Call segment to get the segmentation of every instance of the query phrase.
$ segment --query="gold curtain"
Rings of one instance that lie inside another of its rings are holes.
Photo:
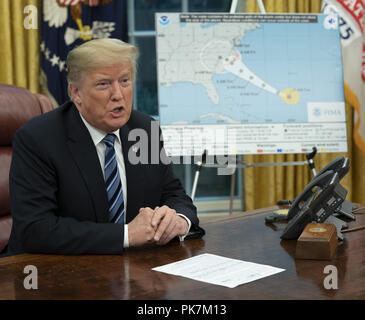
[[[40,34],[39,30],[40,0],[0,0],[0,56],[1,60],[0,67],[0,83],[15,85],[26,88],[35,93],[39,92],[39,59],[40,55],[39,46],[39,40]],[[24,12],[24,8],[29,5],[33,5],[38,9],[35,16],[38,20],[38,29],[26,29],[24,26],[24,20],[29,16],[29,12]]]
[[[244,178],[246,210],[256,209],[273,205],[280,199],[295,199],[312,178],[312,173],[308,166],[298,166],[274,167],[266,167],[248,168],[244,169]],[[353,120],[354,112],[352,107],[346,102],[347,129],[348,139],[348,153],[320,153],[315,156],[314,160],[317,172],[332,160],[340,156],[344,156],[350,158],[350,172],[342,179],[341,184],[348,190],[347,200],[365,204],[365,157],[353,142],[353,130],[354,124]],[[321,1],[315,0],[262,0],[267,13],[273,12],[280,13],[319,13],[321,8]],[[244,156],[244,161],[248,163],[275,162],[294,161],[306,161],[305,155],[301,154],[290,154],[286,155],[252,155]],[[259,7],[256,0],[246,0],[246,12],[250,13],[255,12],[260,12]]]

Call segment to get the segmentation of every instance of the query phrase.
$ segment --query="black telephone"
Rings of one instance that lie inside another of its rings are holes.
[[[334,213],[336,209],[340,206],[346,197],[347,191],[339,183],[339,173],[332,170],[327,170],[322,173],[317,175],[305,188],[302,192],[294,201],[288,213],[287,217],[289,221],[280,239],[297,239],[300,235],[308,223],[313,222],[321,223],[325,221],[328,217]]]

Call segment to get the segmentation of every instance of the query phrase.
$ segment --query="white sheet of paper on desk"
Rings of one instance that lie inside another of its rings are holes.
[[[243,261],[206,253],[190,258],[158,267],[153,268],[153,270],[179,276],[185,277],[196,280],[209,283],[233,288],[239,285],[254,281],[286,270],[266,265]]]

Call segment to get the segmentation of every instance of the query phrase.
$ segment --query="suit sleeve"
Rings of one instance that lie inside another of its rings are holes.
[[[60,212],[57,195],[58,191],[57,172],[41,142],[34,138],[30,132],[22,129],[16,133],[13,142],[13,153],[9,179],[11,209],[13,220],[13,226],[14,240],[18,249],[23,252],[38,253],[67,254],[119,254],[123,252],[124,229],[121,225],[106,223],[98,223],[91,221],[79,221],[66,213]]]

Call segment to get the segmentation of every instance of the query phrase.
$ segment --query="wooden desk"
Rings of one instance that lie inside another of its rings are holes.
[[[264,223],[264,216],[268,214],[270,208],[235,215],[213,222],[202,224],[207,232],[203,239],[188,240],[181,246],[177,241],[161,247],[129,249],[123,256],[68,256],[24,254],[0,259],[0,299],[177,299],[186,300],[209,299],[365,299],[365,229],[344,234],[346,239],[337,247],[333,261],[294,260],[294,256],[296,240],[280,241],[281,230],[275,230]],[[153,271],[152,268],[203,253],[210,253],[232,258],[275,266],[286,269],[284,272],[243,285],[232,289]],[[24,278],[28,275],[22,272],[27,265],[35,265],[38,271],[38,290],[26,290],[23,285]],[[326,276],[324,269],[326,265],[334,265],[338,270],[338,290],[326,290],[323,283]],[[356,221],[349,223],[350,228],[365,224],[365,214],[358,214]]]

